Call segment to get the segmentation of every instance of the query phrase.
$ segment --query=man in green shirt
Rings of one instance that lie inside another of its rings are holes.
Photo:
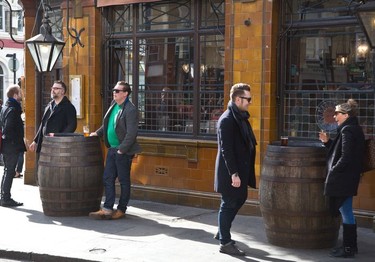
[[[118,219],[124,217],[130,197],[130,175],[132,160],[135,154],[139,153],[142,150],[137,142],[138,124],[138,111],[134,104],[128,99],[131,92],[129,84],[123,81],[119,81],[113,89],[113,100],[110,107],[104,117],[102,126],[96,131],[90,134],[90,136],[98,136],[103,137],[105,145],[107,146],[108,150],[104,172],[103,179],[105,190],[105,202],[102,208],[95,212],[90,212],[89,217],[96,219]],[[116,195],[115,188],[115,181],[117,177],[119,181],[121,190],[117,210],[113,210]]]

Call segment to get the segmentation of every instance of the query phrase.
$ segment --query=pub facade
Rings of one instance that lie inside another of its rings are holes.
[[[349,98],[357,99],[360,109],[359,119],[366,135],[371,138],[374,134],[374,77],[372,31],[367,26],[374,8],[360,1],[316,1],[202,0],[144,1],[124,0],[106,1],[102,0],[48,1],[32,1],[22,0],[25,13],[25,37],[36,35],[41,15],[48,14],[54,35],[67,42],[53,72],[38,73],[29,52],[25,50],[26,137],[31,141],[39,124],[43,108],[48,103],[51,83],[59,78],[69,84],[69,95],[77,108],[78,125],[77,132],[82,132],[83,125],[89,125],[91,132],[98,128],[112,99],[111,90],[117,81],[124,80],[130,84],[133,91],[131,100],[139,108],[139,141],[143,150],[132,162],[132,192],[133,198],[218,209],[220,196],[213,191],[214,168],[217,151],[216,122],[228,104],[230,87],[237,82],[250,83],[253,101],[249,108],[251,125],[258,140],[256,166],[257,185],[261,181],[262,163],[269,144],[283,135],[296,140],[316,140],[321,129],[334,135],[336,129],[332,109],[335,104],[344,102]],[[375,177],[369,172],[362,175],[358,196],[354,201],[357,216],[371,224],[375,210]],[[242,212],[248,214],[259,214],[259,191],[249,188],[249,198]],[[26,162],[25,183],[34,184],[35,154],[27,153]]]

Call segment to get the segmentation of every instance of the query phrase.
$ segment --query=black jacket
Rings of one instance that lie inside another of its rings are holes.
[[[218,121],[217,137],[218,141],[218,150],[215,169],[215,182],[214,187],[215,191],[227,195],[240,197],[247,196],[247,187],[256,188],[255,172],[256,140],[250,125],[247,119],[240,120],[234,116],[233,110],[227,109],[221,116]],[[231,176],[238,171],[241,182],[241,187],[237,188],[233,187]],[[244,132],[242,126],[244,120],[249,129],[248,133]],[[232,102],[232,107],[236,107]]]
[[[6,103],[3,107],[1,111],[0,117],[3,122],[3,127],[2,154],[17,154],[26,151],[26,147],[24,143],[24,127],[23,122],[21,117],[22,111],[21,107],[19,103],[13,99],[8,99]]]
[[[365,148],[365,139],[363,131],[360,125],[359,125],[357,117],[350,117],[340,125],[337,130],[337,135],[334,140],[329,140],[325,145],[329,147],[327,163],[327,175],[325,183],[324,194],[331,197],[344,197],[355,196],[357,194]]]
[[[49,133],[74,133],[77,126],[76,109],[65,95],[61,102],[56,106],[54,110],[52,109],[53,99],[46,107],[42,119],[40,126],[34,140],[37,144],[37,148],[36,152],[40,152],[42,144],[43,136]]]

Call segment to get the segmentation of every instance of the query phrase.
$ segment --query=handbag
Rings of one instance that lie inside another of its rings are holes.
[[[362,172],[367,172],[375,169],[375,140],[370,138],[365,140],[365,153],[363,161],[363,165]]]

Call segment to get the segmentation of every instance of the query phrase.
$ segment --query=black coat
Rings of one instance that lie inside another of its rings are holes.
[[[230,109],[227,109],[221,116],[218,121],[217,137],[218,141],[218,150],[215,169],[215,182],[214,187],[215,191],[227,195],[239,197],[247,196],[247,187],[256,188],[255,171],[256,141],[250,125],[250,133],[246,135],[243,131],[241,125],[235,117],[233,113]],[[238,188],[233,187],[231,176],[237,172],[241,180],[241,186]]]
[[[40,126],[34,140],[37,144],[37,148],[36,152],[40,152],[43,139],[43,136],[49,133],[74,133],[77,126],[76,109],[65,95],[62,100],[56,107],[53,111],[52,106],[52,100],[46,107],[42,119]]]
[[[334,140],[329,140],[325,145],[329,147],[327,165],[327,175],[325,183],[324,194],[331,197],[344,197],[355,196],[357,194],[365,148],[365,139],[363,131],[360,125],[359,125],[357,117],[350,117],[340,125],[337,130],[337,135]]]
[[[2,154],[17,154],[26,151],[26,147],[24,143],[24,127],[23,122],[21,117],[22,111],[20,104],[13,99],[11,100],[7,100],[6,104],[3,107],[1,113],[1,118],[4,120],[3,127]]]

